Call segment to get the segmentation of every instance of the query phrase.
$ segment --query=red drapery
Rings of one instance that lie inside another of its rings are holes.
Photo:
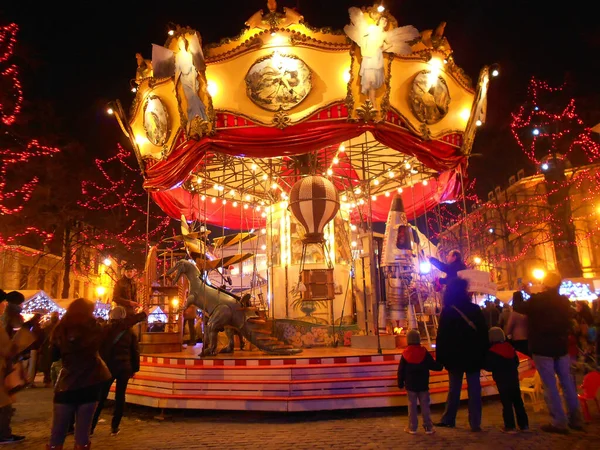
[[[178,218],[183,214],[189,220],[198,220],[232,229],[244,229],[259,228],[265,226],[265,221],[260,212],[251,208],[245,209],[240,203],[233,207],[233,201],[228,201],[224,206],[219,200],[213,204],[210,199],[202,201],[198,195],[194,195],[182,188],[178,187],[171,190],[151,193],[154,200],[167,214],[174,218]],[[413,220],[440,203],[452,201],[457,198],[460,191],[460,182],[458,174],[455,170],[443,172],[437,180],[430,180],[426,186],[420,183],[403,190],[402,195],[405,211],[409,220]],[[367,204],[352,211],[352,218],[357,221],[361,213],[365,219],[372,213],[372,222],[386,222],[394,193],[388,197],[381,195],[371,202],[371,212]]]
[[[180,187],[184,180],[194,171],[206,152],[220,152],[240,157],[263,158],[279,156],[292,156],[314,151],[355,138],[368,131],[380,142],[390,148],[397,150],[401,154],[414,156],[428,167],[441,173],[439,180],[433,180],[426,186],[420,184],[408,189],[402,194],[408,216],[420,215],[441,201],[452,201],[460,190],[460,183],[456,176],[465,160],[458,148],[445,142],[436,140],[424,141],[399,127],[385,123],[360,123],[343,120],[308,121],[283,129],[263,127],[247,127],[219,129],[216,134],[197,141],[191,140],[184,142],[171,153],[167,159],[147,166],[144,187],[152,192],[153,199],[170,217],[179,218],[183,213],[189,220],[198,219],[230,228],[256,228],[265,222],[258,211],[244,210],[238,205],[237,212],[231,203],[224,205],[207,201],[205,205],[195,196]],[[373,221],[386,221],[392,197],[379,196],[371,205]]]

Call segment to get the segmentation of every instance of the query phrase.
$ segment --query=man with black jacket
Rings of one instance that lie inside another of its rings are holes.
[[[548,273],[544,280],[545,291],[532,295],[529,301],[514,305],[515,311],[526,315],[528,319],[528,334],[530,350],[544,387],[545,399],[551,418],[551,424],[540,427],[544,431],[564,434],[568,433],[568,427],[580,431],[583,427],[583,420],[579,404],[575,383],[570,370],[570,359],[568,355],[568,338],[572,325],[573,311],[567,298],[559,294],[559,288],[562,281],[559,275],[555,273]],[[568,418],[565,414],[556,381],[557,375],[560,382],[568,411]]]
[[[110,321],[105,325],[107,329],[106,336],[100,347],[100,356],[106,364],[112,376],[104,385],[100,395],[99,402],[92,421],[92,434],[94,431],[113,382],[116,381],[115,404],[111,426],[111,435],[117,435],[120,431],[120,423],[124,412],[126,391],[129,379],[139,370],[139,358],[140,360],[138,341],[131,328],[124,330],[118,325],[126,319],[137,322],[145,320],[147,316],[145,312],[141,312],[131,315],[127,315],[123,307],[117,306],[110,311]]]
[[[453,250],[448,253],[446,259],[446,263],[444,263],[438,259],[433,257],[429,258],[430,263],[438,269],[446,274],[446,277],[439,280],[439,284],[448,284],[454,279],[458,277],[458,271],[466,270],[466,266],[463,261],[461,253],[457,250]]]

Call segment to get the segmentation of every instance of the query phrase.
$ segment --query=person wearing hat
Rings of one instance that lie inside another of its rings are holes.
[[[489,339],[491,346],[487,352],[484,365],[484,369],[491,373],[497,387],[502,405],[502,411],[504,426],[501,430],[506,433],[511,434],[516,434],[515,415],[516,413],[516,422],[521,431],[525,431],[529,429],[528,418],[521,395],[518,369],[519,363],[519,359],[515,350],[511,344],[506,341],[505,335],[502,329],[498,327],[492,327],[489,331]]]
[[[567,298],[558,292],[562,281],[560,275],[554,272],[549,272],[543,280],[544,291],[531,295],[529,300],[519,305],[514,305],[515,311],[526,315],[528,320],[528,333],[529,347],[537,370],[541,378],[545,393],[544,397],[551,417],[551,423],[541,427],[542,431],[564,434],[569,433],[569,427],[576,430],[583,430],[583,419],[580,407],[575,383],[570,370],[571,363],[568,352],[569,348],[569,335],[571,331],[574,313]],[[556,380],[557,376],[560,382],[568,412],[565,413]]]
[[[135,270],[133,264],[127,263],[124,267],[123,272],[123,276],[119,279],[115,285],[114,290],[113,302],[125,309],[127,315],[133,315],[136,308],[140,306],[137,302],[137,289],[134,278]]]
[[[397,380],[399,389],[406,388],[408,400],[408,404],[409,424],[404,431],[410,434],[417,434],[418,423],[417,403],[420,404],[423,421],[423,426],[426,434],[434,434],[435,432],[430,414],[429,375],[429,370],[439,371],[443,370],[442,364],[435,361],[426,348],[421,345],[420,340],[420,333],[414,329],[407,332],[407,347],[403,352],[399,363]]]

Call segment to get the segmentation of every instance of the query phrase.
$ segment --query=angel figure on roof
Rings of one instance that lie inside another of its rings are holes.
[[[414,26],[394,27],[384,14],[379,14],[374,18],[368,13],[356,7],[350,7],[349,12],[351,24],[345,26],[344,30],[347,36],[355,42],[360,47],[362,59],[360,70],[361,84],[361,91],[363,95],[367,95],[372,104],[375,105],[375,92],[384,84],[384,66],[383,53],[387,52],[399,55],[406,55],[412,52],[409,42],[421,36]]]

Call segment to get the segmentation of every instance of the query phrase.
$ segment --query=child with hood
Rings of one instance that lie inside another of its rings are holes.
[[[520,384],[518,370],[519,360],[515,350],[511,344],[507,342],[504,333],[502,329],[498,327],[492,327],[489,331],[489,339],[491,346],[486,355],[484,369],[491,373],[499,392],[503,410],[503,415],[504,427],[500,430],[509,434],[516,434],[515,415],[516,413],[516,421],[520,430],[525,431],[529,429],[528,417],[524,405],[520,389]]]
[[[407,332],[407,347],[402,354],[398,368],[398,387],[401,389],[406,388],[408,399],[408,405],[409,425],[403,430],[409,434],[416,434],[418,426],[417,401],[420,405],[425,433],[430,435],[435,433],[430,414],[429,375],[429,370],[439,371],[443,370],[442,364],[435,361],[427,349],[420,344],[420,335],[418,331],[413,329]]]

